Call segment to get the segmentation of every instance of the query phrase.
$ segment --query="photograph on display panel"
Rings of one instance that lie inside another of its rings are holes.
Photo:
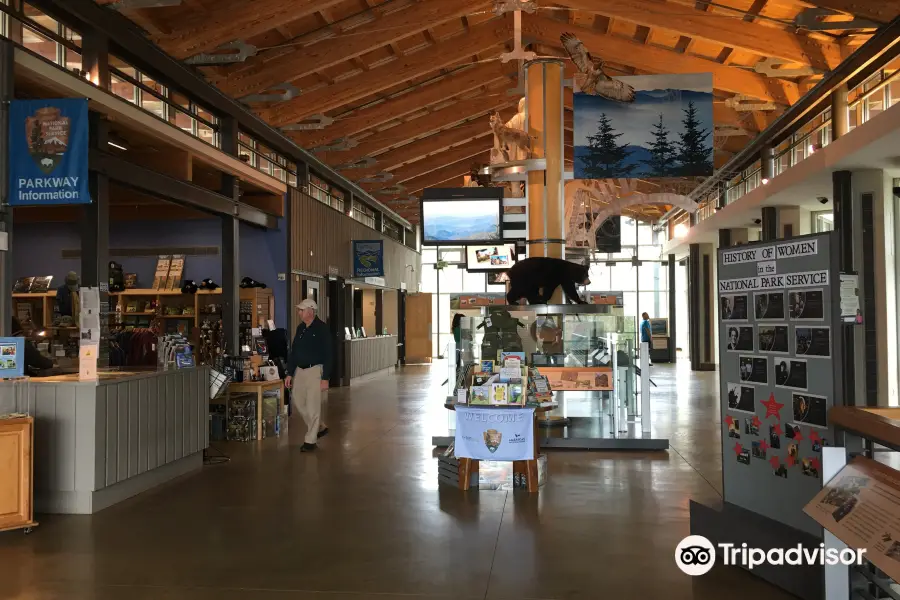
[[[825,397],[802,394],[792,394],[793,421],[797,424],[801,424],[821,428],[827,428],[827,415],[828,405]]]
[[[744,294],[742,295],[722,295],[720,298],[720,316],[723,321],[731,321],[740,322],[748,320],[748,296]]]
[[[767,292],[754,294],[755,317],[757,321],[783,321],[785,317],[784,296],[784,292]]]
[[[746,356],[740,356],[739,360],[740,372],[740,378],[742,382],[766,385],[768,384],[768,359],[764,357]]]
[[[754,326],[730,326],[728,329],[727,350],[734,352],[754,352]]]
[[[831,342],[830,327],[798,327],[795,327],[795,354],[799,356],[804,356],[822,358],[829,358],[831,355]]]
[[[728,409],[735,411],[753,414],[755,410],[755,389],[753,386],[730,383],[728,384]]]
[[[819,321],[824,320],[824,293],[822,289],[817,289],[813,290],[796,291],[789,291],[790,320],[812,320]]]
[[[760,325],[758,328],[758,352],[763,353],[789,354],[789,329],[787,325]]]
[[[806,391],[808,387],[807,360],[788,358],[779,358],[775,360],[775,383],[776,387],[788,388]]]

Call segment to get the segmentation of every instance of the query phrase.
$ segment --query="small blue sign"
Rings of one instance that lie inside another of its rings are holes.
[[[383,240],[353,240],[353,278],[378,277],[384,277],[384,244]]]
[[[11,102],[9,119],[10,171],[10,190],[8,204],[12,206],[39,206],[73,204],[86,204],[91,202],[88,183],[89,129],[87,99],[45,99],[41,100],[15,100]]]
[[[0,378],[5,379],[24,377],[25,361],[25,356],[24,347],[25,341],[23,337],[2,337],[0,340]]]

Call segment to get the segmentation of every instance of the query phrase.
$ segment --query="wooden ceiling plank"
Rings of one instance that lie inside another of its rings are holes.
[[[695,73],[712,72],[714,81],[714,87],[721,90],[748,95],[752,97],[787,105],[794,103],[801,95],[796,83],[777,79],[770,79],[749,71],[734,67],[728,67],[706,59],[678,54],[671,50],[638,43],[632,40],[605,35],[596,31],[532,15],[523,15],[523,35],[548,44],[562,45],[558,38],[568,31],[579,37],[586,47],[599,57],[612,62],[627,64],[648,72],[663,73]]]
[[[275,127],[297,122],[314,114],[328,111],[395,86],[400,82],[418,77],[453,64],[461,58],[484,51],[507,41],[511,34],[510,22],[506,19],[494,19],[472,28],[467,34],[454,37],[371,70],[360,76],[346,79],[334,85],[301,95],[294,99],[260,112]]]
[[[152,40],[176,58],[185,58],[196,54],[213,50],[226,43],[239,39],[245,39],[265,33],[274,28],[327,9],[344,0],[295,0],[289,3],[282,0],[225,0],[215,10],[206,12],[174,25],[172,34]]]
[[[492,135],[488,118],[481,119],[450,129],[406,145],[378,156],[378,164],[372,168],[350,171],[346,172],[348,176],[356,180],[363,177],[383,171],[394,171],[409,163],[420,160],[431,155],[475,139],[483,138]],[[501,118],[505,121],[512,117],[516,110],[511,108],[500,111]]]
[[[837,66],[841,61],[841,52],[839,44],[796,35],[791,32],[744,21],[730,16],[698,11],[684,4],[646,0],[622,0],[599,3],[594,0],[558,0],[561,4],[575,9],[595,12],[649,27],[658,27],[710,42],[803,64],[827,71]]]
[[[402,10],[391,13],[349,30],[353,35],[338,35],[307,46],[297,45],[289,49],[279,49],[274,59],[268,52],[249,59],[239,71],[233,72],[218,84],[221,90],[235,98],[263,91],[284,82],[292,82],[317,71],[331,67],[346,60],[360,56],[383,46],[394,44],[396,54],[400,54],[396,41],[418,34],[425,27],[447,21],[487,5],[486,0],[456,0],[452,2],[420,2]]]
[[[515,104],[517,100],[505,94],[495,95],[488,94],[461,101],[444,108],[378,132],[367,138],[355,148],[348,151],[327,153],[326,163],[334,165],[358,161],[366,157],[375,156],[379,153],[417,138],[447,129],[457,124]]]
[[[334,124],[321,130],[289,134],[298,145],[309,148],[343,137],[350,137],[398,118],[406,116],[423,108],[469,92],[486,84],[511,76],[516,65],[504,65],[497,61],[466,68],[451,74],[439,80],[380,103],[364,108],[338,118]]]
[[[363,185],[364,189],[371,192],[416,178],[441,168],[449,164],[465,160],[472,164],[478,162],[488,163],[489,157],[489,151],[492,145],[492,140],[485,136],[431,155],[423,159],[416,161],[392,171],[394,176],[391,181],[384,183],[373,183]],[[481,156],[487,152],[487,160]]]
[[[429,187],[434,187],[448,180],[463,176],[470,173],[472,162],[470,158],[456,163],[450,164],[417,178],[409,180],[403,184],[406,189],[404,194],[409,195]]]
[[[834,10],[877,22],[888,23],[900,14],[900,0],[811,0],[812,4],[819,7]]]

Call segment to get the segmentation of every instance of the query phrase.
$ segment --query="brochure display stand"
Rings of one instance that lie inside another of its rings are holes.
[[[791,547],[800,544],[818,547],[822,537],[821,526],[804,513],[804,506],[823,488],[822,449],[834,443],[834,432],[827,415],[842,387],[839,282],[835,236],[827,233],[719,249],[718,260],[719,357],[724,510],[719,512],[691,503],[691,531],[715,542],[753,542],[762,548]],[[804,598],[821,597],[821,566],[817,573],[800,574],[800,570],[754,569],[753,573]]]

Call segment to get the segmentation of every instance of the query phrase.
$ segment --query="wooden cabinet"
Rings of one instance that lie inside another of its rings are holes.
[[[419,293],[407,295],[405,319],[406,323],[406,364],[412,364],[431,363],[433,351],[432,338],[432,293]]]
[[[22,528],[29,528],[34,525],[33,518],[33,417],[25,417],[10,419],[0,419],[0,531]]]

